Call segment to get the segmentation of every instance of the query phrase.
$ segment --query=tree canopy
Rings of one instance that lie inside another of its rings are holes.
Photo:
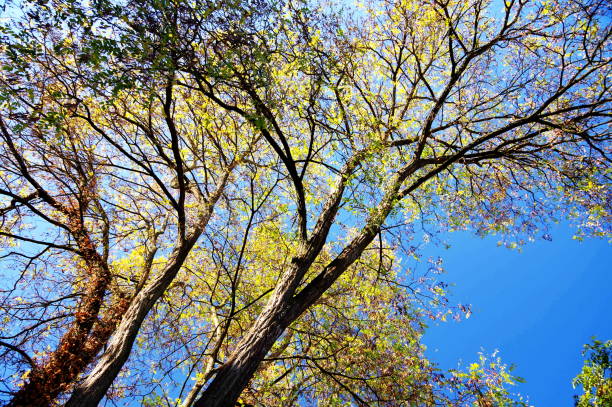
[[[604,1],[385,0],[361,3],[296,0],[194,0],[53,0],[6,4],[0,27],[0,255],[2,260],[0,358],[4,367],[0,390],[7,406],[96,406],[103,398],[119,405],[136,401],[148,405],[212,406],[255,405],[522,405],[505,390],[515,379],[496,357],[480,359],[464,371],[442,372],[425,358],[420,340],[426,321],[470,312],[465,306],[450,307],[437,274],[442,266],[434,259],[425,272],[415,273],[409,263],[418,256],[423,231],[429,240],[441,231],[468,230],[480,235],[499,233],[509,248],[546,235],[546,224],[566,215],[577,225],[577,236],[610,236],[610,5]]]

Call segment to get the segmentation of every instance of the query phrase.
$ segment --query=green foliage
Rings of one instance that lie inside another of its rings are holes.
[[[454,391],[460,394],[473,394],[475,398],[475,405],[481,406],[512,407],[527,407],[530,405],[522,397],[513,395],[507,387],[525,382],[523,378],[511,374],[515,367],[503,364],[496,351],[492,355],[487,356],[482,353],[479,354],[479,361],[470,364],[468,370],[464,372],[458,371],[452,371],[453,376],[462,380]]]
[[[581,387],[584,394],[575,396],[575,405],[578,407],[607,407],[612,405],[612,340],[602,341],[594,339],[591,344],[585,344],[582,353],[583,356],[587,356],[581,371],[572,381],[574,388]]]

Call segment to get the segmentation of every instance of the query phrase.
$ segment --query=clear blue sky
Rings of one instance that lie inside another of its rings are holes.
[[[529,398],[530,404],[540,407],[573,406],[571,379],[579,372],[582,365],[581,348],[593,336],[603,339],[612,339],[612,269],[610,265],[612,246],[605,239],[587,239],[581,243],[572,239],[572,229],[562,224],[551,228],[552,242],[541,240],[525,245],[521,252],[497,246],[497,237],[481,239],[467,233],[454,233],[447,236],[452,248],[429,247],[424,255],[443,257],[447,273],[442,276],[443,281],[456,284],[451,287],[451,302],[472,304],[473,315],[469,319],[458,322],[439,323],[430,327],[424,337],[428,357],[445,369],[456,368],[459,360],[463,360],[463,366],[477,360],[477,354],[481,349],[490,354],[497,348],[504,363],[517,365],[514,373],[528,381],[513,388]]]

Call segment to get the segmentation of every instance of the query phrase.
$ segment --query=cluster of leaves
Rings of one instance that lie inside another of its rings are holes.
[[[612,404],[612,340],[608,340],[604,342],[597,340],[593,340],[592,344],[588,344],[584,345],[583,356],[588,355],[580,374],[575,377],[572,383],[575,388],[579,386],[583,388],[583,394],[575,397],[575,405],[578,407],[603,407]]]

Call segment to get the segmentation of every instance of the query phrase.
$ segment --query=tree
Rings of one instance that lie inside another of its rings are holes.
[[[604,342],[593,339],[593,344],[588,344],[584,345],[583,356],[588,354],[589,357],[585,361],[580,374],[575,377],[572,382],[575,389],[579,384],[582,388],[584,393],[579,396],[575,396],[575,405],[579,407],[600,406],[604,406],[612,403],[612,365],[611,361],[612,351],[612,339]]]
[[[388,283],[368,294],[370,277],[347,295],[334,294],[366,265],[387,281],[398,281],[400,258],[415,254],[414,231],[423,226],[427,231],[470,229],[480,234],[503,233],[510,247],[537,236],[547,222],[564,213],[578,220],[581,234],[609,235],[610,26],[605,23],[609,5],[595,1],[516,2],[456,1],[383,1],[359,7],[300,1],[275,2],[230,0],[216,3],[143,0],[120,5],[104,0],[92,2],[58,1],[22,4],[22,14],[2,27],[2,173],[4,258],[23,271],[2,296],[9,324],[0,338],[7,352],[31,369],[10,405],[47,404],[64,392],[72,392],[67,406],[98,405],[124,367],[138,337],[146,351],[148,325],[169,327],[165,332],[153,332],[156,343],[178,344],[175,332],[198,322],[203,330],[178,347],[198,374],[189,397],[195,406],[232,406],[240,396],[257,402],[277,393],[295,400],[304,390],[339,402],[347,397],[357,404],[406,397],[393,383],[409,380],[419,399],[436,404],[435,376],[445,389],[464,380],[476,403],[487,406],[506,376],[484,389],[476,366],[472,376],[443,380],[432,370],[416,364],[422,308],[411,303],[421,295]],[[391,351],[403,367],[412,366],[411,379],[382,371],[379,379],[363,379]],[[338,387],[325,396],[306,380],[292,389],[277,390],[293,374]],[[359,319],[396,321],[380,337],[359,330]],[[357,355],[352,343],[384,343],[355,364],[356,377],[345,373]],[[337,301],[347,311],[325,314],[324,302]],[[387,298],[403,310],[382,307],[376,297]],[[393,337],[408,328],[408,343]],[[40,289],[53,290],[54,296],[41,295]],[[44,332],[50,340],[33,343]],[[287,373],[276,381],[281,364]],[[330,365],[329,355],[342,356]]]
[[[11,201],[3,211],[3,232],[10,247],[19,240],[36,246],[23,248],[33,256],[17,251],[8,252],[8,257],[21,256],[14,265],[24,272],[7,293],[11,294],[23,283],[15,302],[6,307],[13,320],[21,321],[5,337],[24,343],[49,334],[57,319],[62,318],[64,332],[57,341],[56,348],[37,363],[25,357],[31,366],[26,383],[13,398],[12,405],[44,405],[66,390],[107,342],[111,334],[119,335],[117,322],[140,324],[151,307],[169,285],[207,224],[237,162],[244,158],[257,138],[230,129],[244,125],[224,116],[206,117],[206,103],[174,88],[172,77],[161,76],[136,93],[120,92],[121,84],[104,81],[104,72],[82,69],[71,36],[61,36],[60,31],[14,32],[7,28],[6,37],[24,41],[23,48],[5,48],[5,90],[2,96],[5,112],[0,119],[4,158],[2,194]],[[113,253],[126,253],[139,262],[123,269]],[[41,289],[62,293],[50,299],[39,293]],[[27,277],[34,260],[40,261],[32,280]],[[205,181],[190,182],[191,173],[203,174]],[[167,259],[162,263],[155,259],[160,247]],[[55,270],[68,273],[59,283]],[[57,315],[56,307],[74,309]],[[50,44],[44,36],[50,35],[59,35]],[[37,10],[32,10],[31,19],[38,21]],[[212,141],[225,131],[229,136]],[[74,317],[73,322],[65,323],[67,316]],[[26,225],[33,217],[34,227]],[[34,280],[40,287],[28,286]]]

